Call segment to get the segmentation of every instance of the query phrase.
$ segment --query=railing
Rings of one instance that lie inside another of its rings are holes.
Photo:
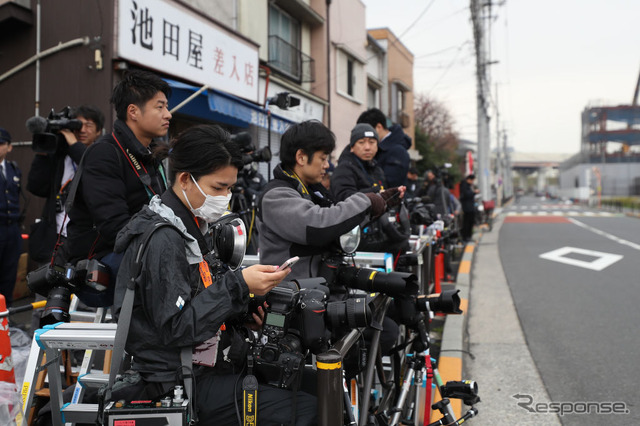
[[[303,53],[296,47],[277,36],[271,35],[269,38],[269,66],[287,75],[300,83],[315,81],[315,61],[309,56]]]

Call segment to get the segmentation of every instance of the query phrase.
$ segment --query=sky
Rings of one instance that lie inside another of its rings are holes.
[[[496,146],[496,120],[506,133],[509,146],[518,152],[557,153],[577,153],[580,149],[581,127],[581,113],[587,106],[606,105],[613,106],[631,103],[640,70],[640,0],[494,0],[491,36],[491,61],[497,61],[490,69],[490,83],[493,101],[498,105],[498,121],[493,111],[491,123],[492,149]],[[366,7],[366,28],[389,27],[414,55],[414,93],[427,95],[444,103],[456,122],[454,128],[462,139],[477,141],[477,119],[475,57],[469,6],[471,0],[362,0]]]

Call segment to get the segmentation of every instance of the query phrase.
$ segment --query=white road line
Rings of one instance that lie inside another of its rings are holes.
[[[605,237],[620,244],[625,245],[640,251],[640,245],[623,239],[583,223],[579,221],[572,218],[567,219],[576,225],[591,231],[597,234]]]
[[[551,212],[552,215],[557,216],[563,216],[564,214],[563,212],[559,211],[555,211]]]
[[[595,216],[596,214],[595,212],[587,211],[586,211],[582,214],[585,216]]]
[[[523,211],[522,214],[524,216],[529,216],[533,215],[533,213],[529,211]]]
[[[617,262],[624,257],[621,255],[601,252],[572,247],[565,247],[538,255],[541,258],[554,261],[561,263],[593,270],[600,271]],[[592,257],[594,257],[595,260],[587,261],[566,257],[565,256],[571,253],[576,253]]]

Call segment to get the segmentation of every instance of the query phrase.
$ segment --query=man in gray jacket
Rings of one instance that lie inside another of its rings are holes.
[[[381,194],[369,193],[355,193],[336,205],[330,194],[320,183],[329,166],[328,157],[335,147],[335,136],[326,126],[316,121],[307,121],[291,126],[281,138],[280,162],[274,171],[274,179],[268,183],[258,201],[258,215],[260,262],[264,264],[280,264],[290,257],[299,256],[300,260],[292,269],[288,279],[316,277],[322,256],[340,236],[369,218],[380,216],[386,209],[386,200],[398,192],[397,188],[390,189]]]

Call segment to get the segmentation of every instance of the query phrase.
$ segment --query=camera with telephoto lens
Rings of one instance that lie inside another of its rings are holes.
[[[105,293],[109,286],[109,268],[96,259],[85,259],[78,262],[75,266],[68,264],[63,266],[46,264],[26,275],[26,280],[30,290],[47,298],[46,305],[41,315],[40,326],[61,322],[70,322],[69,308],[72,293],[85,286],[97,293]]]
[[[316,354],[324,352],[329,349],[332,334],[355,328],[371,326],[372,320],[370,302],[366,297],[350,298],[346,300],[329,302],[330,293],[325,280],[321,278],[311,278],[282,283],[270,291],[264,299],[255,296],[255,306],[262,305],[261,300],[266,300],[268,307],[263,326],[263,339],[254,343],[252,350],[256,375],[264,382],[280,388],[293,388],[299,383],[306,356],[309,352]]]
[[[27,129],[33,134],[32,145],[32,149],[37,153],[49,154],[64,153],[69,148],[64,136],[59,132],[64,129],[75,131],[82,129],[83,123],[79,120],[74,118],[71,107],[65,106],[60,112],[56,113],[54,109],[51,110],[47,118],[36,116],[29,118],[26,123]]]

